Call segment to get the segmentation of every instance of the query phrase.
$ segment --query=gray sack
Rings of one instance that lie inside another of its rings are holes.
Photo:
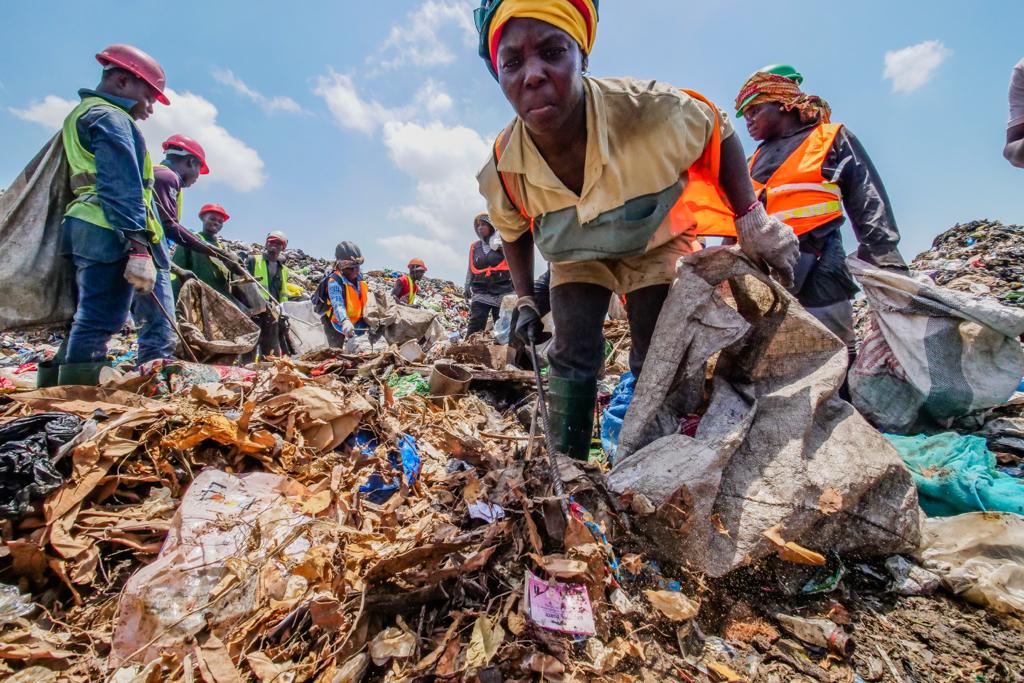
[[[57,134],[51,139],[0,197],[0,282],[4,295],[0,300],[0,331],[67,321],[73,317],[75,306],[74,272],[70,262],[60,256],[61,226],[65,209],[72,199],[67,162],[64,154],[61,135]]]
[[[750,265],[735,247],[709,249],[681,259],[621,433],[617,462],[608,476],[609,488],[637,511],[636,526],[652,540],[652,553],[716,577],[775,553],[776,547],[766,533],[820,553],[894,554],[915,548],[919,539],[919,513],[914,483],[892,446],[838,395],[847,365],[846,346],[803,309],[786,290]],[[681,417],[704,412],[695,439],[679,434]]]

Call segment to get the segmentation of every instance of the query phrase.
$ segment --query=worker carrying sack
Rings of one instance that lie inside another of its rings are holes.
[[[885,432],[911,434],[948,427],[952,419],[1004,404],[1013,394],[1024,375],[1024,356],[1019,339],[1024,332],[1024,311],[998,304],[994,301],[941,287],[924,278],[919,279],[879,269],[852,256],[846,262],[864,291],[869,307],[871,324],[849,376],[852,401],[858,410]]]
[[[921,534],[916,487],[892,445],[838,395],[847,367],[847,347],[802,308],[786,290],[751,265],[736,247],[707,249],[681,258],[622,429],[615,465],[608,477],[609,488],[637,514],[633,526],[649,537],[652,553],[716,577],[774,554],[824,562],[829,552],[884,556],[916,549]],[[694,438],[681,433],[681,419],[701,414]],[[727,281],[732,303],[721,294]],[[710,386],[705,371],[714,362]]]
[[[73,198],[70,186],[68,167],[60,133],[51,139],[0,197],[0,283],[4,283],[4,295],[0,300],[0,331],[71,320],[75,309],[74,271],[69,261],[60,256],[61,234],[64,211]]]

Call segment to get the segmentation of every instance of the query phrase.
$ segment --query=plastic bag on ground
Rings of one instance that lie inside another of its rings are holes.
[[[31,510],[34,502],[63,485],[64,478],[54,466],[53,459],[61,446],[71,441],[82,429],[84,421],[75,415],[62,412],[47,412],[16,419],[0,426],[0,519],[21,515]]]
[[[70,320],[75,311],[74,272],[68,261],[60,256],[62,222],[65,209],[72,199],[67,162],[63,150],[62,138],[59,133],[51,139],[0,197],[0,281],[6,284],[0,303],[0,331],[35,325]]]
[[[914,484],[892,446],[837,394],[846,370],[846,346],[798,305],[783,288],[752,267],[735,248],[713,248],[683,258],[658,322],[654,339],[621,432],[617,463],[608,477],[609,488],[625,502],[645,496],[648,504],[633,509],[656,511],[636,517],[636,526],[652,539],[651,551],[716,577],[775,553],[780,539],[815,551],[888,555],[916,549],[919,538],[919,512]],[[713,387],[695,438],[678,434],[680,417],[699,412],[704,402],[706,364],[716,353]],[[715,288],[728,280],[738,311],[726,302]]]
[[[1007,513],[982,513],[974,512],[951,517],[926,519],[923,524],[921,545],[916,555],[923,566],[940,575],[947,589],[973,603],[989,607],[998,612],[1014,612],[1024,616],[1024,516]]]
[[[998,471],[995,456],[989,449],[984,437],[948,432],[932,436],[905,436],[887,435],[914,477],[921,507],[928,516],[948,516],[977,511],[997,511],[1024,514],[1024,481]]]
[[[602,413],[600,428],[602,448],[608,456],[610,462],[614,462],[616,455],[620,433],[625,416],[633,397],[635,385],[635,379],[632,373],[628,371],[620,376],[619,382],[612,393],[609,405]]]
[[[198,279],[193,277],[181,287],[176,306],[177,316],[182,334],[199,359],[204,362],[222,356],[233,356],[251,351],[259,341],[260,328],[232,302]]]
[[[885,432],[905,434],[948,426],[948,420],[979,410],[1001,405],[1014,393],[1024,372],[1024,352],[1018,339],[1024,332],[1024,310],[1001,306],[995,302],[873,267],[854,257],[848,257],[849,268],[864,290],[870,308],[871,326],[850,373],[850,391],[855,407]]]
[[[303,502],[311,496],[306,488],[285,477],[263,473],[253,473],[237,476],[214,470],[202,471],[185,493],[157,559],[134,574],[122,590],[115,620],[110,661],[113,668],[133,662],[143,664],[167,652],[185,653],[193,636],[208,628],[223,633],[248,616],[266,599],[288,602],[303,594],[305,579],[289,570],[302,562],[311,548],[320,545],[333,552],[331,522],[319,521],[302,512]]]
[[[502,298],[499,310],[499,318],[494,322],[493,331],[496,342],[500,345],[508,345],[511,341],[512,327],[511,329],[513,315],[516,311],[516,303],[518,299],[517,295],[513,294],[509,294]]]

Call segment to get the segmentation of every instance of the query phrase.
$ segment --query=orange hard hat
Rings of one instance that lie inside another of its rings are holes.
[[[179,148],[198,158],[201,164],[200,174],[209,174],[209,169],[205,159],[205,152],[201,145],[192,138],[180,134],[176,134],[171,136],[162,143],[162,147],[165,152],[171,147]]]
[[[218,204],[209,203],[202,206],[198,214],[200,218],[207,213],[215,213],[221,215],[225,221],[229,220],[230,216],[222,206]]]
[[[407,266],[409,270],[413,270],[414,268],[419,269],[425,272],[428,270],[425,264],[420,258],[415,258],[410,260]]]
[[[131,45],[123,44],[115,44],[108,47],[95,55],[98,62],[105,68],[117,67],[124,69],[144,81],[156,91],[156,99],[165,105],[170,105],[169,100],[164,93],[166,85],[166,77],[163,69],[155,59],[143,51]]]

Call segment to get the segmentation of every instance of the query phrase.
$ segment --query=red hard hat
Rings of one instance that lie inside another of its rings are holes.
[[[225,221],[229,220],[230,216],[222,206],[218,204],[209,203],[202,206],[198,214],[200,218],[207,213],[215,213],[221,215]]]
[[[180,134],[176,134],[171,136],[163,142],[162,147],[165,152],[171,147],[177,147],[189,153],[198,158],[201,163],[200,174],[208,174],[209,170],[205,158],[205,152],[200,144],[191,138]]]
[[[428,269],[422,259],[416,258],[409,261],[408,266],[407,266],[409,270],[416,268],[423,270],[425,273]]]
[[[157,61],[145,52],[133,46],[125,44],[116,44],[107,47],[95,56],[98,62],[105,67],[113,66],[123,68],[144,81],[157,92],[157,100],[166,105],[171,104],[163,91],[166,86],[166,77],[164,71]]]

